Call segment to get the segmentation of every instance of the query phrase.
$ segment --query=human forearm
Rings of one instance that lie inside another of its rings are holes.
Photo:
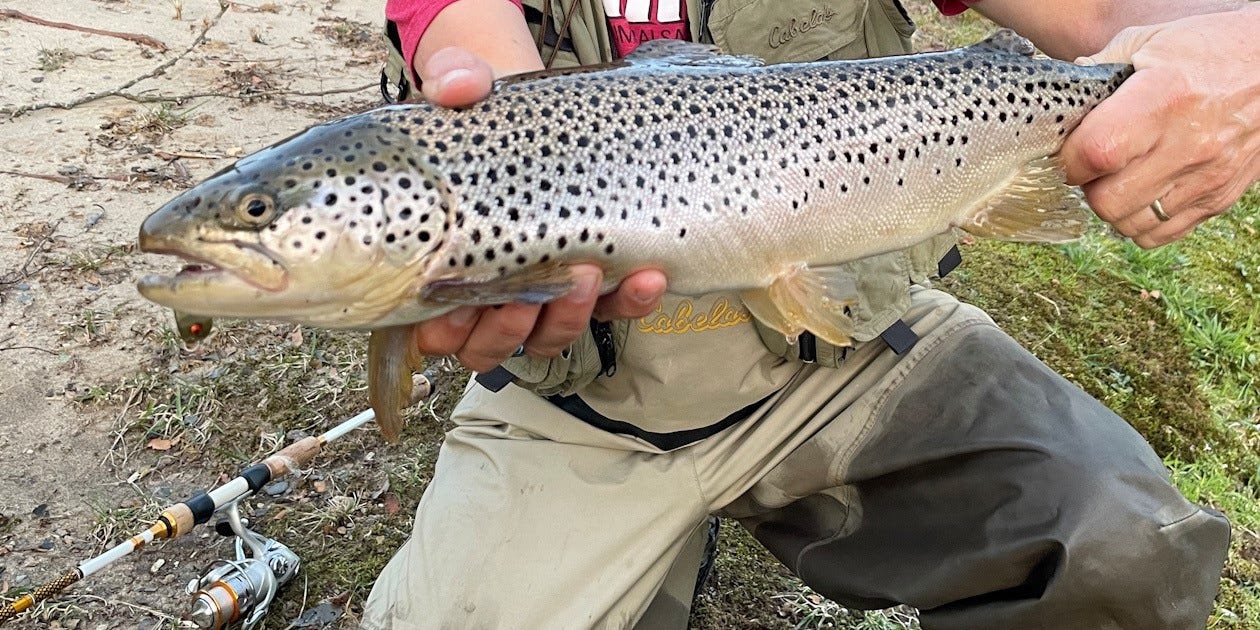
[[[428,27],[416,48],[413,64],[417,73],[423,76],[422,67],[437,51],[450,47],[460,47],[485,60],[491,67],[496,77],[542,69],[543,65],[520,9],[508,0],[460,0],[443,9]]]
[[[1038,2],[1031,0],[981,0],[972,4],[972,8],[1001,25],[1011,28],[1028,38],[1049,55],[1070,60],[1100,51],[1118,32],[1127,27],[1165,22],[1188,16],[1234,10],[1247,5],[1246,0],[1186,0],[1175,2],[1164,0],[1063,0],[1056,2]]]

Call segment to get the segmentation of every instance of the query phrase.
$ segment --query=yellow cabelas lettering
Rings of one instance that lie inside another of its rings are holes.
[[[690,332],[701,332],[733,326],[751,321],[751,314],[741,306],[732,306],[728,298],[718,298],[707,312],[696,314],[691,300],[683,300],[672,313],[667,313],[662,306],[658,306],[656,312],[637,321],[637,327],[640,332],[658,334],[682,334]]]

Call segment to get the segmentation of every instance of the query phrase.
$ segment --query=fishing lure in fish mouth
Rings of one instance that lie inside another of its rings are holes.
[[[396,436],[404,384],[417,364],[410,326],[461,306],[550,301],[571,290],[570,265],[599,264],[608,291],[637,268],[664,270],[672,293],[694,295],[735,290],[756,318],[792,339],[806,330],[835,345],[849,345],[854,327],[846,312],[861,285],[844,262],[904,249],[956,227],[979,236],[1025,242],[1063,242],[1082,235],[1088,220],[1079,191],[1067,186],[1056,154],[1065,136],[1133,71],[1124,65],[1084,66],[1033,56],[1030,42],[1004,30],[978,44],[953,51],[868,60],[766,65],[756,59],[718,54],[711,46],[671,40],[650,41],[616,65],[511,77],[498,82],[489,98],[459,111],[421,103],[380,108],[319,125],[242,159],[174,199],[144,220],[140,249],[193,261],[175,276],[143,278],[138,290],[154,302],[192,314],[290,321],[319,327],[369,329],[369,391],[384,433]]]
[[[174,309],[174,315],[177,331],[181,339],[190,347],[195,345],[209,336],[212,330],[213,322],[212,318],[182,312]]]

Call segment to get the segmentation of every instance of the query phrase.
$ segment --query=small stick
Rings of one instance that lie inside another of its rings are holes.
[[[146,35],[105,30],[75,25],[67,23],[48,21],[11,9],[0,9],[0,17],[6,17],[20,20],[43,26],[64,29],[123,39],[164,51],[169,49],[163,42]]]
[[[231,6],[229,2],[221,2],[219,12],[213,18],[206,21],[201,30],[190,46],[175,56],[148,72],[134,78],[113,89],[91,94],[63,103],[43,103],[19,107],[11,111],[1,112],[12,118],[33,111],[51,108],[69,109],[110,96],[123,96],[123,91],[145,80],[156,77],[182,59],[205,41],[208,31],[215,26]]]

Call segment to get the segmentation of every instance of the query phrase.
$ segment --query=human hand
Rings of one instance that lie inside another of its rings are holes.
[[[1260,175],[1260,60],[1260,4],[1238,10],[1192,17],[1156,25],[1130,28],[1120,32],[1104,50],[1077,63],[1131,63],[1137,70],[1114,95],[1100,103],[1067,139],[1061,151],[1070,184],[1080,184],[1096,213],[1141,247],[1150,248],[1178,240],[1208,218],[1223,213]],[[1158,200],[1169,219],[1163,221],[1151,207]]]
[[[666,278],[661,272],[654,270],[639,271],[627,277],[614,292],[602,297],[598,295],[603,280],[602,271],[598,266],[582,264],[570,267],[576,286],[569,294],[543,306],[531,304],[509,304],[498,307],[462,307],[444,316],[416,324],[414,336],[420,351],[427,355],[454,355],[468,368],[477,371],[490,370],[512,355],[521,346],[531,356],[550,357],[558,355],[586,330],[592,315],[600,319],[629,319],[643,317],[652,312],[665,292]],[[446,107],[463,107],[479,101],[490,93],[494,73],[486,62],[467,50],[452,47],[436,51],[421,67],[422,92],[427,100]]]

